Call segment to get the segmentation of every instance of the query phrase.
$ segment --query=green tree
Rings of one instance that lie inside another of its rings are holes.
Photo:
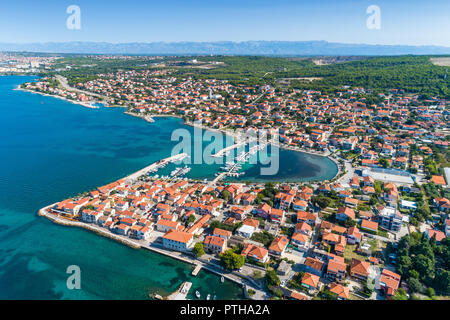
[[[254,270],[253,273],[253,277],[255,280],[259,280],[263,278],[262,273],[260,270]]]
[[[436,272],[436,276],[433,282],[434,284],[433,286],[435,290],[439,293],[443,295],[450,295],[450,271],[444,270],[445,269],[440,269]]]
[[[266,272],[266,279],[268,286],[273,286],[273,285],[277,286],[280,284],[280,280],[278,276],[275,271],[276,270],[270,270]]]
[[[407,255],[403,255],[399,257],[397,265],[397,271],[402,275],[406,275],[411,267],[412,266],[412,262],[411,258]]]
[[[191,214],[188,219],[188,221],[187,219],[188,223],[192,223],[195,222],[195,216],[192,214]]]
[[[321,195],[317,196],[313,196],[311,199],[312,202],[316,204],[322,209],[326,208],[327,207],[331,204],[332,200],[331,198]]]
[[[227,203],[228,203],[231,197],[231,193],[229,191],[225,190],[222,193],[222,195],[224,199],[226,202]]]
[[[435,296],[435,291],[432,287],[428,287],[426,291],[426,293],[430,298]]]
[[[432,260],[428,257],[423,255],[424,254],[420,254],[416,256],[415,257],[413,262],[414,268],[414,269],[418,271],[421,276],[422,281],[423,280],[432,279],[434,276],[434,261]]]
[[[200,257],[205,254],[204,246],[203,243],[199,242],[197,242],[192,250],[193,253],[198,257]]]
[[[275,286],[272,286],[269,288],[271,292],[274,296],[278,298],[282,298],[283,296],[283,291],[279,288]]]
[[[399,288],[392,298],[392,300],[408,300],[405,290],[401,288]]]
[[[411,292],[415,293],[417,292],[421,292],[422,290],[422,285],[418,279],[411,277],[407,280],[408,289],[409,288]]]
[[[389,161],[388,163],[387,159],[381,158],[380,160],[379,158],[379,163],[383,168],[387,168],[389,165]]]
[[[230,249],[220,255],[220,260],[222,265],[225,269],[232,270],[240,269],[244,264],[245,263],[245,259],[242,255],[234,253],[233,250]]]
[[[410,278],[420,279],[420,274],[415,270],[409,270],[408,275],[409,273]]]

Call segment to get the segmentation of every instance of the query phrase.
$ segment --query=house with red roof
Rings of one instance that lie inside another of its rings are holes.
[[[430,182],[432,182],[438,185],[445,186],[447,184],[443,176],[433,175],[430,180]]]
[[[370,220],[362,219],[361,224],[361,229],[364,230],[374,233],[377,233],[378,231],[378,223]]]
[[[354,220],[355,218],[355,214],[354,210],[348,207],[339,207],[336,213],[336,219],[342,221],[347,221],[345,220],[350,219]]]
[[[267,262],[269,259],[269,251],[261,246],[257,246],[253,244],[249,243],[247,243],[244,247],[241,253],[244,257],[253,259],[254,260],[258,262],[263,263]]]
[[[232,235],[232,232],[230,231],[218,228],[214,228],[212,235],[215,236],[220,237],[226,240],[229,240]]]
[[[380,275],[379,280],[379,289],[381,289],[384,295],[388,298],[392,297],[396,292],[399,286],[401,277],[400,275],[391,271],[387,269],[383,269],[383,270]]]
[[[223,253],[226,249],[227,245],[227,240],[221,237],[209,235],[205,238],[204,243],[204,247],[205,251],[217,254]]]
[[[170,230],[162,237],[163,241],[163,246],[166,248],[173,250],[180,251],[185,252],[183,251],[188,251],[192,245],[194,239],[193,234],[181,231],[175,230]]]
[[[350,288],[348,287],[346,287],[338,283],[332,283],[331,282],[329,291],[334,294],[335,294],[338,300],[348,300],[350,297]]]
[[[301,281],[301,285],[310,290],[318,289],[319,287],[320,277],[316,275],[306,272],[306,274],[305,272]]]
[[[358,280],[362,281],[366,281],[369,275],[371,270],[371,266],[369,262],[360,260],[358,259],[352,258],[352,260],[350,266],[350,276]]]
[[[279,223],[283,223],[282,222],[284,219],[285,215],[285,211],[282,209],[278,209],[272,208],[270,215],[271,222],[272,221]]]
[[[300,250],[304,251],[308,250],[310,242],[309,243],[309,238],[307,235],[300,233],[296,232],[292,235],[291,240],[291,242],[294,247]]]
[[[312,226],[315,226],[316,219],[317,219],[315,215],[313,213],[304,211],[298,211],[297,214],[297,223],[305,222]]]
[[[264,203],[260,205],[259,205],[257,209],[256,210],[256,214],[261,217],[266,218],[268,218],[269,217],[271,213],[272,207],[267,204],[268,203]]]
[[[156,224],[156,229],[161,232],[167,232],[170,230],[178,230],[180,226],[179,222],[165,219],[160,219]]]
[[[326,278],[331,281],[334,281],[341,282],[345,280],[346,274],[347,266],[344,261],[344,258],[336,256],[329,260],[328,261],[328,262],[326,274]]]
[[[304,262],[304,266],[303,266],[305,271],[316,275],[320,277],[322,274],[324,270],[325,264],[323,261],[317,258],[311,257],[307,257]]]
[[[284,253],[289,243],[289,241],[287,237],[285,236],[277,236],[272,242],[269,247],[269,254],[271,254],[277,256],[282,256]]]
[[[358,228],[354,226],[351,227],[347,229],[347,237],[348,243],[353,244],[358,244],[360,243],[362,239],[362,235]],[[365,221],[364,219],[363,221]]]
[[[427,229],[425,234],[426,234],[427,239],[430,239],[434,237],[437,243],[440,243],[442,240],[446,238],[446,237],[445,233],[439,230],[431,229]]]
[[[301,223],[297,223],[295,227],[295,232],[304,234],[305,235],[309,237],[312,235],[312,230],[313,232],[311,225],[310,225],[305,222],[299,222]]]

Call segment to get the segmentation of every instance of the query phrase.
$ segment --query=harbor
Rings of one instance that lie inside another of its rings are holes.
[[[215,174],[215,178],[212,182],[213,184],[221,180],[227,176],[232,177],[240,177],[246,173],[239,170],[243,170],[241,164],[249,161],[251,155],[255,155],[259,151],[263,150],[268,144],[263,144],[259,145],[255,145],[249,148],[248,152],[243,151],[234,158],[234,160],[226,162],[225,166],[219,168],[224,172],[219,172]]]
[[[187,157],[189,156],[185,153],[180,153],[182,154],[175,155],[158,161],[132,174],[124,178],[127,181],[133,181],[137,180],[140,176],[145,175],[149,173],[155,172],[161,168],[165,167],[168,163],[174,162],[181,161]]]

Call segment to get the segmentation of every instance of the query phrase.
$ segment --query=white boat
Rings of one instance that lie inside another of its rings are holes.
[[[221,277],[221,281],[223,284],[224,280],[224,277],[222,275]]]
[[[183,175],[188,174],[186,173],[190,172],[191,168],[187,166],[186,166],[181,170],[180,174]]]
[[[213,300],[216,300],[216,295],[214,295]]]
[[[173,170],[170,174],[171,177],[176,177],[184,175],[190,171],[191,169],[190,167],[186,166],[184,167],[180,167]]]
[[[197,298],[201,298],[199,297],[201,296],[199,291],[196,290],[195,294]]]
[[[208,294],[206,300],[210,300],[211,296],[212,295]]]

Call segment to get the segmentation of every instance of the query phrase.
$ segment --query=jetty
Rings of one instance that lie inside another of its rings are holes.
[[[202,265],[201,264],[197,264],[191,274],[194,276],[198,276],[197,275],[201,269],[202,267]]]
[[[171,162],[173,162],[180,161],[189,156],[185,153],[181,153],[158,161],[134,173],[124,178],[124,180],[133,181],[137,179],[141,176],[147,174],[147,173],[156,171],[159,167],[162,167]]]
[[[190,282],[184,282],[176,291],[169,295],[166,299],[169,300],[187,300],[187,296],[192,286],[192,283]]]
[[[242,146],[246,144],[246,143],[247,142],[243,141],[235,144],[222,149],[215,154],[211,157],[219,158],[223,156],[223,154],[229,151],[237,148]]]

